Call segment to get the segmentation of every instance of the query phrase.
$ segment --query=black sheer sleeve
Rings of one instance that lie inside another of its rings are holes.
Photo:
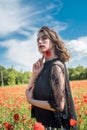
[[[57,63],[53,65],[51,69],[50,80],[50,85],[52,90],[53,98],[55,100],[50,100],[48,101],[51,107],[55,109],[57,111],[58,111],[62,112],[64,108],[65,102],[65,78],[64,69],[65,71],[64,66],[58,65]]]

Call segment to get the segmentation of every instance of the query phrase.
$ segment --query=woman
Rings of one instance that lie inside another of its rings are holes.
[[[28,88],[27,88],[26,92],[26,96],[28,101],[32,106],[31,115],[36,118],[37,121],[42,123],[44,126],[46,130],[59,130],[59,128],[62,128],[64,130],[70,130],[71,126],[70,123],[70,119],[76,120],[76,116],[75,112],[74,107],[72,96],[69,83],[68,75],[66,69],[65,62],[69,61],[70,56],[63,42],[58,36],[55,31],[45,26],[44,26],[39,30],[37,38],[38,48],[39,52],[42,54],[42,58],[41,58],[34,64],[33,65],[32,76],[29,82]],[[72,126],[73,130],[77,130],[77,128],[76,124]]]

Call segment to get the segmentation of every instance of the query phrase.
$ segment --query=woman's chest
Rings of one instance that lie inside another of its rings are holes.
[[[50,77],[49,79],[50,75],[50,73],[47,69],[45,70],[40,74],[35,83],[35,87],[33,93],[33,95],[35,99],[46,100],[50,98],[51,92],[50,81]]]

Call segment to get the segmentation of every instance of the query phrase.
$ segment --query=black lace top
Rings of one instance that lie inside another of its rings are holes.
[[[55,112],[43,109],[38,107],[32,106],[32,110],[31,113],[32,117],[35,117],[38,122],[42,122],[43,125],[48,126],[60,128],[62,124],[65,128],[69,128],[70,127],[69,123],[69,119],[72,118],[76,119],[75,114],[74,107],[75,106],[72,106],[73,113],[74,115],[70,115],[68,106],[68,104],[70,108],[70,104],[66,101],[69,100],[66,98],[70,96],[71,102],[73,104],[72,95],[70,89],[68,93],[67,94],[66,81],[66,70],[65,65],[61,60],[60,62],[59,58],[56,58],[45,62],[44,65],[44,66],[41,72],[38,76],[35,82],[35,87],[33,93],[33,98],[39,100],[47,100],[51,107],[55,109]],[[64,99],[64,109],[61,113],[61,109],[62,99]],[[69,80],[68,81],[69,83]],[[68,85],[69,87],[69,84]]]

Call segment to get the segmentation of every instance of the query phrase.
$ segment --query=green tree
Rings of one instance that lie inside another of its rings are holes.
[[[16,73],[15,69],[11,68],[10,68],[8,69],[7,70],[7,85],[15,85]]]
[[[23,82],[24,84],[28,84],[29,80],[31,76],[31,72],[24,72],[23,76],[24,78],[23,77]]]
[[[74,68],[68,68],[69,78],[70,80],[74,80],[73,79]]]
[[[80,79],[87,79],[87,68],[85,68],[80,74]]]
[[[4,82],[3,75],[3,71],[6,69],[2,66],[0,66],[0,86],[4,86]]]
[[[21,84],[28,84],[30,78],[32,73],[27,71],[28,72],[22,72],[22,70],[20,71],[15,70],[13,67],[6,69],[5,67],[1,66],[0,67],[0,86],[7,85],[13,85],[18,84],[16,85]],[[85,68],[82,66],[78,66],[75,68],[69,68],[67,69],[68,71],[70,81],[71,80],[78,80],[87,79],[87,68]]]

